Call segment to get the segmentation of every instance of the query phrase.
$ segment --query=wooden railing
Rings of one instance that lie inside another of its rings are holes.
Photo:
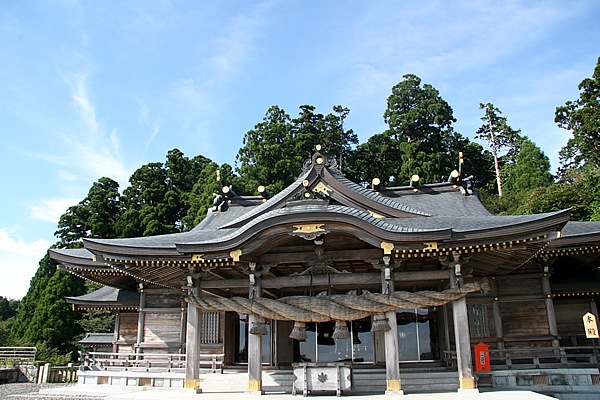
[[[599,353],[597,348],[590,346],[578,346],[576,347],[550,347],[526,348],[489,349],[491,370],[513,369],[524,369],[590,367],[598,367]],[[444,360],[448,366],[456,366],[456,351],[444,351]]]
[[[99,370],[152,371],[181,372],[185,372],[186,354],[133,353],[117,353],[89,352],[83,354],[82,361],[84,368]],[[222,373],[224,354],[200,354],[200,366],[201,372]]]

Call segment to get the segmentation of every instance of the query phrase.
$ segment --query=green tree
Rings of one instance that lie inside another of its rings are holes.
[[[379,178],[382,186],[390,186],[397,182],[397,177],[399,176],[401,163],[398,162],[401,158],[399,142],[386,133],[372,135],[366,142],[361,144],[349,155],[346,166],[345,173],[347,177],[353,181],[367,185],[371,183],[373,178]]]
[[[206,216],[207,212],[213,205],[214,196],[220,192],[220,185],[217,179],[217,170],[221,180],[221,184],[237,187],[239,182],[234,175],[232,167],[228,164],[224,164],[220,167],[213,162],[206,165],[200,174],[197,181],[189,195],[190,203],[191,204],[187,214],[184,218],[184,225],[192,228],[199,224]]]
[[[421,79],[414,74],[404,75],[404,80],[393,87],[392,92],[387,101],[387,108],[384,114],[384,120],[389,128],[385,133],[398,142],[401,156],[399,169],[395,184],[408,183],[410,178],[414,174],[419,175],[423,182],[438,182],[449,176],[450,172],[456,168],[456,161],[460,145],[460,135],[454,132],[452,125],[456,120],[449,104],[439,95],[439,91],[429,84],[421,85]]]
[[[462,174],[463,178],[473,177],[469,179],[471,180],[475,188],[488,188],[492,184],[495,179],[495,175],[491,165],[492,156],[490,152],[486,150],[478,143],[470,141],[466,138],[462,138],[458,147],[459,151],[463,153],[463,157]]]
[[[172,192],[167,196],[168,191],[167,174],[163,164],[159,162],[154,162],[142,166],[133,173],[129,180],[130,186],[124,190],[122,200],[125,210],[122,217],[117,223],[118,236],[124,237],[149,236],[176,232],[175,221],[173,214],[178,202]]]
[[[47,254],[39,261],[39,267],[30,281],[30,285],[28,291],[21,301],[14,323],[11,328],[10,341],[18,345],[32,345],[25,342],[25,334],[30,324],[39,301],[48,283],[56,271],[56,263],[52,261]]]
[[[575,101],[568,101],[562,106],[556,107],[555,120],[559,127],[572,131],[573,137],[568,140],[567,144],[560,152],[560,158],[562,166],[561,171],[563,175],[571,169],[586,166],[594,168],[600,168],[600,57],[599,57],[592,76],[583,80],[578,87],[580,91],[579,99]]]
[[[17,311],[20,301],[6,298],[0,295],[0,320],[5,320],[12,317],[16,315]]]
[[[10,346],[10,329],[14,321],[20,302],[21,301],[16,300],[8,299],[0,295],[0,346]]]
[[[480,109],[485,109],[485,115],[480,119],[485,122],[477,131],[475,137],[486,141],[490,148],[493,158],[496,177],[498,196],[503,197],[503,190],[501,172],[501,157],[503,150],[512,148],[520,138],[520,131],[512,128],[508,125],[506,117],[501,116],[502,112],[491,103],[484,104],[480,102]]]
[[[58,354],[70,354],[75,355],[76,347],[75,338],[82,333],[80,326],[77,322],[79,316],[70,307],[66,302],[65,297],[83,295],[86,291],[82,280],[64,271],[59,270],[50,279],[42,295],[38,300],[38,304],[23,337],[24,341],[43,349],[56,349]],[[40,359],[44,360],[44,355],[40,354]]]
[[[357,136],[350,130],[345,130],[343,124],[349,110],[340,106],[334,107],[334,114],[323,115],[315,112],[315,106],[303,105],[300,109],[300,115],[292,120],[286,112],[277,106],[272,106],[267,112],[262,122],[255,125],[254,129],[247,132],[243,140],[243,146],[236,157],[237,171],[240,176],[243,191],[247,193],[254,193],[259,185],[264,185],[271,193],[277,193],[293,182],[301,172],[303,161],[314,153],[316,144],[322,145],[322,151],[326,156],[339,160],[347,157],[353,145],[358,142]]]
[[[524,138],[521,142],[519,151],[514,163],[508,164],[503,172],[506,191],[511,193],[513,198],[523,198],[532,190],[539,187],[545,187],[549,186],[555,181],[550,171],[550,161],[540,148],[535,145],[530,139]]]
[[[545,187],[540,187],[533,190],[519,210],[523,213],[536,213],[556,211],[571,208],[572,212],[571,219],[578,221],[595,221],[600,220],[600,173],[596,170],[589,170],[587,171],[580,171],[573,182],[561,182]]]
[[[113,238],[116,237],[115,230],[115,225],[120,217],[121,211],[119,188],[119,184],[115,181],[109,178],[103,177],[93,184],[85,198],[75,206],[71,206],[67,210],[61,217],[58,224],[58,230],[54,233],[60,241],[61,247],[71,246],[78,242],[85,237]]]
[[[311,157],[314,152],[317,145],[322,145],[321,153],[325,154],[328,158],[337,160],[339,166],[343,165],[343,160],[347,157],[352,147],[358,143],[358,139],[352,130],[344,130],[343,125],[345,119],[349,113],[349,109],[338,105],[333,107],[334,114],[330,113],[325,116],[321,114],[315,113],[316,107],[309,105],[302,105],[300,108],[300,113],[299,117],[292,120],[292,137],[295,143],[294,150],[302,160]]]
[[[177,231],[185,231],[194,227],[185,225],[184,220],[189,210],[193,205],[190,199],[190,195],[202,172],[205,167],[213,162],[209,159],[200,155],[190,159],[185,156],[179,149],[173,149],[167,153],[167,160],[165,164],[166,172],[166,181],[168,189],[165,194],[163,202],[167,204],[166,209],[171,215],[164,219],[174,226]]]

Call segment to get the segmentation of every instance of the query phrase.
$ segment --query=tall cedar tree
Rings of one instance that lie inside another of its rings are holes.
[[[394,177],[389,178],[390,182],[397,184],[407,184],[412,175],[417,174],[421,178],[421,182],[429,183],[438,182],[449,176],[450,172],[457,167],[460,135],[454,132],[452,125],[456,121],[451,107],[439,94],[438,90],[429,84],[421,85],[421,79],[414,74],[404,75],[404,80],[393,87],[392,92],[387,101],[387,108],[384,114],[384,120],[388,125],[387,135],[398,143],[400,156]]]
[[[519,130],[512,129],[507,123],[506,117],[501,116],[502,112],[491,103],[484,104],[480,102],[480,109],[485,109],[485,115],[480,119],[485,122],[477,131],[475,136],[476,138],[485,140],[488,144],[493,155],[494,167],[496,177],[497,189],[499,198],[503,196],[503,189],[501,173],[501,154],[505,149],[513,147],[521,139]]]
[[[59,239],[61,247],[72,247],[77,245],[83,237],[116,238],[115,228],[121,213],[119,186],[117,182],[109,178],[104,177],[93,183],[86,197],[76,205],[69,207],[65,213],[61,216],[55,236]]]

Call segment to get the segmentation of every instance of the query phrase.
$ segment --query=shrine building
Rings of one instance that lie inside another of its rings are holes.
[[[204,220],[189,232],[124,239],[83,239],[84,249],[51,249],[50,254],[62,270],[105,286],[96,292],[67,300],[77,309],[116,309],[115,334],[86,338],[105,350],[89,352],[79,374],[79,384],[184,387],[198,392],[216,390],[256,393],[291,392],[383,393],[398,394],[432,390],[473,391],[485,388],[518,388],[548,392],[558,385],[558,375],[568,383],[589,379],[589,387],[600,385],[595,344],[586,335],[581,317],[587,313],[598,315],[596,301],[600,292],[600,222],[569,222],[570,210],[531,215],[492,216],[466,181],[454,170],[448,182],[424,185],[415,175],[408,186],[384,188],[376,180],[369,189],[345,179],[335,162],[317,150],[294,183],[273,197],[261,186],[259,196],[238,196],[225,184]],[[220,383],[211,389],[211,381],[226,373],[242,380],[242,387],[232,388]],[[447,380],[443,388],[422,377],[436,375]]]

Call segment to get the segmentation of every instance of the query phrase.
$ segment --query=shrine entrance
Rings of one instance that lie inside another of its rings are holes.
[[[249,323],[247,314],[236,314],[235,333],[235,342],[234,363],[244,365],[248,363],[248,352],[249,348],[248,346],[249,342],[248,338],[249,334]],[[273,329],[272,321],[266,324],[267,334],[262,336],[262,347],[261,360],[263,365],[272,365],[273,360],[271,348],[272,337],[271,333]]]
[[[371,327],[371,321],[369,317],[364,319],[350,322],[347,323],[350,337],[346,339],[334,339],[333,336],[335,322],[311,323],[307,323],[306,327],[307,339],[302,341],[294,341],[294,362],[347,362],[373,364],[374,360],[373,333],[370,331]]]
[[[434,361],[440,359],[439,338],[439,333],[437,317],[437,307],[430,307],[428,308],[400,309],[396,311],[396,315],[398,338],[398,344],[399,358],[400,362],[411,362]]]

